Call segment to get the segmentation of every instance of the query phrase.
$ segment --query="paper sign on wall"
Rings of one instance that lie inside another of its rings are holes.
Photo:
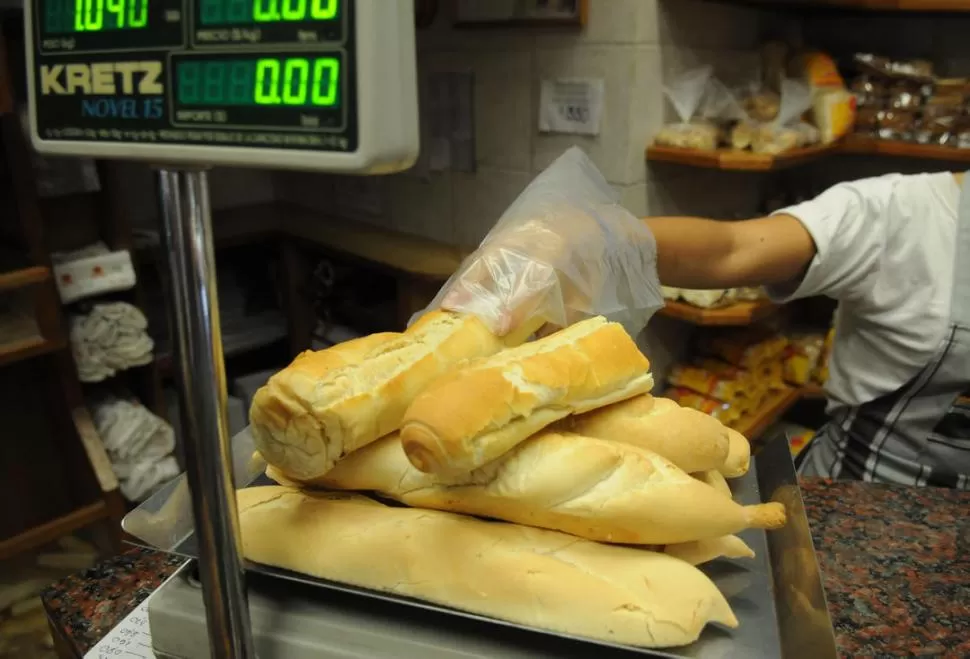
[[[567,79],[543,80],[541,84],[540,95],[539,131],[546,132],[592,135],[599,135],[605,92],[605,84],[603,79],[585,79],[571,78]]]

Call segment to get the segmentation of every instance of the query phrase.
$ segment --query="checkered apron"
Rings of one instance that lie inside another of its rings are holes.
[[[950,325],[935,354],[924,369],[898,390],[857,407],[838,407],[831,411],[830,421],[821,429],[797,461],[800,475],[919,485],[943,486],[970,489],[970,175],[964,179],[960,199]]]

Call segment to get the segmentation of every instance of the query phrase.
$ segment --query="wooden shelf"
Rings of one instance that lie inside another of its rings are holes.
[[[730,149],[721,149],[714,151],[705,151],[653,145],[647,148],[646,155],[648,160],[674,163],[688,166],[733,171],[771,171],[789,168],[822,158],[838,150],[838,145],[819,145],[791,150],[777,155],[760,154]]]
[[[762,300],[738,302],[725,307],[713,309],[703,309],[684,302],[668,300],[664,308],[659,313],[664,316],[703,326],[745,326],[763,319],[776,311],[778,307],[767,299]]]
[[[62,536],[99,521],[107,517],[108,511],[107,504],[102,499],[65,515],[33,528],[11,538],[0,540],[0,561],[47,544]]]
[[[955,162],[970,162],[970,149],[961,149],[936,145],[928,145],[890,140],[883,140],[853,135],[834,145],[812,147],[796,150],[775,156],[769,156],[725,149],[712,152],[678,148],[652,146],[647,149],[647,160],[669,162],[694,167],[716,169],[727,171],[775,171],[798,165],[832,155],[843,154],[886,156]]]
[[[0,292],[13,290],[45,281],[50,277],[50,270],[46,267],[40,265],[31,267],[0,273]]]
[[[801,397],[800,389],[786,388],[771,395],[757,412],[743,416],[733,427],[750,440],[756,439],[769,427],[780,419]]]
[[[367,261],[390,270],[439,281],[446,279],[457,270],[465,256],[472,251],[431,240],[357,222],[349,222],[287,202],[270,202],[215,211],[213,215],[213,230],[215,245],[218,249],[267,241],[279,237],[291,238],[320,248]],[[137,258],[144,262],[152,262],[163,253],[159,248],[137,250]]]
[[[855,136],[850,136],[842,143],[840,151],[844,153],[854,154],[905,157],[921,159],[940,160],[955,162],[970,162],[970,149],[961,149],[936,145],[928,145],[890,140],[884,140]]]
[[[723,0],[731,4],[755,5],[775,9],[808,10],[837,10],[854,11],[927,13],[961,13],[970,11],[970,0]]]
[[[64,343],[45,339],[38,335],[10,341],[0,344],[0,366],[5,365],[58,350],[64,347]]]

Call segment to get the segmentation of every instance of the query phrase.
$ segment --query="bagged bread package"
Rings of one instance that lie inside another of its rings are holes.
[[[533,180],[505,212],[477,248],[452,275],[424,312],[441,307],[478,316],[492,331],[503,336],[511,330],[530,332],[545,324],[564,327],[597,315],[621,324],[633,338],[664,303],[656,268],[656,243],[644,224],[618,204],[618,195],[582,150],[573,146]]]
[[[664,93],[676,112],[679,121],[663,127],[654,139],[657,145],[703,150],[714,150],[718,147],[720,139],[720,130],[716,123],[704,118],[699,111],[703,100],[712,80],[712,67],[704,66],[682,73],[664,87]]]
[[[781,81],[778,112],[773,120],[760,126],[752,141],[752,150],[757,153],[777,154],[817,142],[819,137],[817,129],[801,121],[801,116],[811,107],[812,98],[809,86],[800,81],[786,78]]]

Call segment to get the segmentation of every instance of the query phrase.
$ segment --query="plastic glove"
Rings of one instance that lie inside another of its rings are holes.
[[[547,323],[561,328],[588,317],[600,315],[622,324],[632,336],[637,336],[654,312],[664,304],[656,268],[656,244],[647,226],[618,205],[615,192],[584,153],[573,146],[532,182],[499,219],[476,251],[470,255],[439,292],[429,307],[477,314],[498,336],[522,332],[526,337]]]

